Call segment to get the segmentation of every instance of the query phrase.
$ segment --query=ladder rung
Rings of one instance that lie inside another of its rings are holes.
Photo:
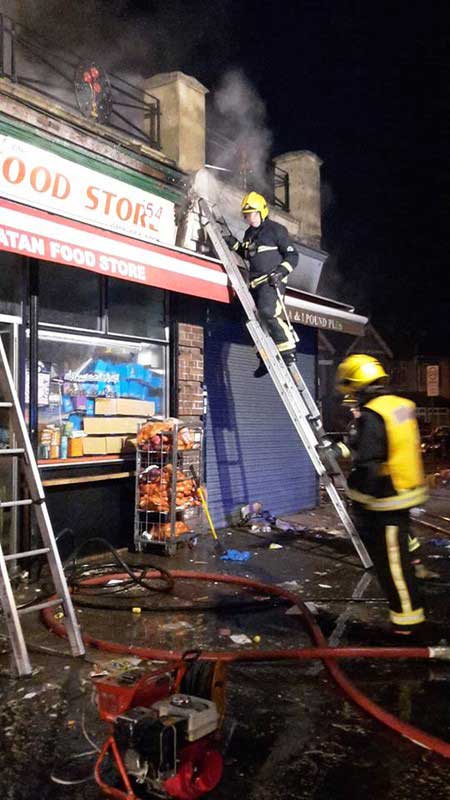
[[[58,610],[62,608],[71,649],[74,656],[80,656],[86,653],[63,568],[59,556],[51,522],[46,505],[45,495],[29,436],[2,339],[0,338],[0,409],[8,410],[9,423],[17,438],[11,438],[5,448],[0,451],[0,464],[8,464],[11,470],[18,462],[13,459],[21,457],[21,463],[28,491],[18,495],[27,499],[11,499],[0,503],[0,511],[17,507],[34,505],[36,513],[36,521],[42,541],[36,549],[11,553],[5,556],[0,543],[0,607],[3,611],[12,651],[19,676],[31,675],[32,671],[25,640],[21,615],[52,608]],[[51,569],[55,591],[52,598],[35,597],[29,602],[18,606],[11,584],[8,568],[14,560],[37,556],[45,559]]]
[[[6,555],[3,556],[5,561],[18,559],[35,556],[50,552],[50,548],[46,547],[47,548],[43,548],[15,553]]]
[[[34,501],[31,499],[23,499],[25,500],[10,501],[0,502],[0,508],[8,508],[20,506],[25,506],[33,504]]]
[[[319,410],[297,366],[291,365],[287,367],[281,360],[275,344],[261,322],[254,300],[241,274],[234,257],[229,250],[207,202],[202,198],[198,198],[200,215],[207,218],[206,230],[214,246],[217,256],[223,265],[233,288],[240,301],[248,319],[246,326],[255,344],[285,407],[318,475],[322,479],[327,492],[355,547],[365,567],[371,566],[371,560],[336,489],[330,473],[336,473],[335,477],[345,481],[340,467],[330,469],[328,459],[324,462],[318,449],[324,436]],[[285,308],[286,323],[291,328]],[[283,308],[282,297],[278,298]]]
[[[62,600],[59,598],[49,601],[45,601],[41,603],[35,604],[22,609],[18,608],[18,613],[23,614],[38,611],[43,609],[48,608],[62,604]]]

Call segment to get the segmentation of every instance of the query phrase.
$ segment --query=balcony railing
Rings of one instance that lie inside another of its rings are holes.
[[[85,118],[122,132],[126,135],[143,141],[155,149],[160,149],[160,107],[159,100],[141,88],[118,76],[104,71],[101,65],[92,60],[84,59],[75,53],[54,49],[41,37],[6,15],[0,13],[0,76],[37,92],[44,97],[73,112],[81,113]]]

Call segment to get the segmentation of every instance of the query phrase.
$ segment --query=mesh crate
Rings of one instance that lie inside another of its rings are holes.
[[[141,551],[152,545],[162,546],[169,555],[174,553],[179,542],[193,537],[202,531],[203,522],[200,502],[197,495],[194,474],[202,475],[202,453],[203,435],[201,426],[186,425],[179,420],[173,419],[164,420],[153,418],[140,427],[137,438],[136,491],[134,542],[136,551]]]

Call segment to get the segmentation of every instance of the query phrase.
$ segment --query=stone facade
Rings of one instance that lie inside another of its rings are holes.
[[[289,176],[289,198],[290,214],[299,222],[298,237],[301,242],[313,248],[320,248],[321,242],[321,189],[320,168],[323,161],[315,154],[308,151],[294,151],[279,156],[274,160],[276,166],[286,171]]]
[[[161,146],[164,153],[175,162],[178,168],[186,172],[196,171],[205,165],[205,96],[208,91],[201,83],[194,78],[178,71],[156,75],[144,82],[144,89],[160,100],[161,108]]]

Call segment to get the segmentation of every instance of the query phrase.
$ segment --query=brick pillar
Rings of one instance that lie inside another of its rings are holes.
[[[178,365],[178,416],[188,421],[200,423],[203,413],[204,356],[203,354],[204,340],[203,326],[182,323],[178,323],[178,351],[177,355]]]
[[[321,201],[320,196],[321,188],[320,169],[322,162],[317,155],[308,151],[295,151],[278,156],[275,160],[276,165],[287,172],[289,176],[290,213],[299,223],[298,235],[301,242],[312,247],[321,247]]]
[[[187,172],[196,171],[205,165],[205,96],[208,91],[201,83],[191,76],[186,75],[179,71],[157,75],[145,80],[144,85],[145,90],[160,100],[161,110],[161,145],[163,153],[174,161],[180,169]]]

